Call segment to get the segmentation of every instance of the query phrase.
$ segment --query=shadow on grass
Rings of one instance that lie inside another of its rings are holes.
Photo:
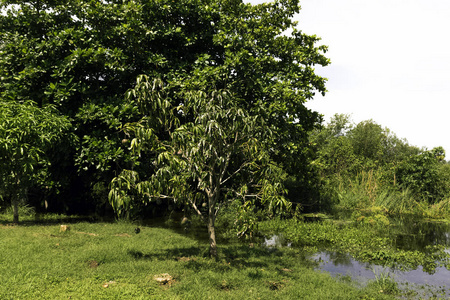
[[[273,264],[283,266],[285,263],[283,259],[284,252],[259,246],[255,247],[250,247],[247,245],[234,244],[230,245],[219,246],[219,255],[217,259],[209,259],[207,247],[194,247],[163,249],[157,252],[145,253],[138,250],[129,250],[127,254],[138,260],[173,260],[184,264],[185,267],[195,270],[213,269],[215,270],[219,269],[223,271],[229,270],[232,268],[266,268],[269,264]]]
[[[185,257],[194,257],[198,258],[203,256],[204,249],[200,247],[188,247],[186,248],[164,249],[158,252],[145,253],[141,251],[137,250],[128,250],[128,254],[135,259],[140,260],[165,260],[169,259],[178,260]]]
[[[28,217],[30,216],[20,218],[18,223],[12,223],[12,216],[6,215],[0,215],[0,224],[4,226],[10,226],[14,225],[25,226],[34,226],[62,224],[73,224],[81,222],[87,222],[91,223],[102,222],[114,222],[114,220],[108,220],[110,221],[102,220],[97,220],[96,218],[88,216],[71,216],[59,215],[41,217],[39,216]]]

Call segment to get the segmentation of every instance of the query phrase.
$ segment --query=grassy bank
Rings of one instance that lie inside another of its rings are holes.
[[[7,224],[7,218],[0,217],[0,247],[2,254],[0,258],[0,299],[300,299],[389,299],[393,297],[383,293],[374,285],[364,288],[358,287],[346,278],[336,279],[326,274],[315,271],[302,250],[290,249],[269,250],[256,244],[240,243],[220,245],[220,257],[217,261],[207,258],[207,243],[163,228],[142,226],[139,235],[134,232],[135,225],[128,223],[98,223],[80,222],[69,224],[71,230],[60,233],[60,221],[54,219],[47,223],[24,223],[20,225]],[[155,276],[168,274],[166,284],[157,283]]]

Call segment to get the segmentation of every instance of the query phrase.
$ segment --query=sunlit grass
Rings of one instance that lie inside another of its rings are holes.
[[[396,295],[400,294],[400,288],[399,290],[398,284],[391,276],[388,272],[377,270],[374,268],[372,269],[373,273],[374,271],[375,279],[369,283],[371,285],[378,289],[381,293],[385,293],[389,294]]]

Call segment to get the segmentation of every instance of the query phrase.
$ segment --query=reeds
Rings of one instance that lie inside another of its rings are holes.
[[[388,184],[382,179],[382,171],[378,170],[361,171],[354,178],[345,178],[339,177],[334,181],[336,193],[339,199],[338,207],[349,210],[366,210],[372,207],[383,207],[389,215],[395,215],[410,214],[417,215],[429,218],[450,218],[450,198],[443,200],[431,205],[426,200],[418,198],[408,189],[403,189],[399,187]]]

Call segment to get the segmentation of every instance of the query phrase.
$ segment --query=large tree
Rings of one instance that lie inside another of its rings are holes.
[[[317,92],[325,92],[324,79],[314,73],[314,65],[328,65],[328,60],[323,55],[327,47],[316,46],[317,37],[307,35],[298,30],[292,18],[300,9],[298,0],[285,0],[253,6],[238,0],[156,0],[110,1],[74,0],[63,1],[45,0],[10,0],[0,2],[0,80],[0,97],[5,101],[21,101],[32,99],[41,107],[50,102],[63,114],[70,117],[79,142],[73,151],[77,155],[71,172],[89,188],[107,183],[124,168],[131,169],[134,160],[126,150],[129,146],[125,132],[120,130],[123,123],[139,121],[144,115],[144,110],[138,108],[135,100],[123,102],[125,91],[136,86],[136,77],[142,73],[152,78],[160,78],[175,90],[202,91],[208,95],[220,90],[226,90],[237,99],[236,105],[245,110],[248,116],[261,116],[274,134],[267,148],[271,159],[294,174],[304,169],[306,156],[304,149],[307,144],[307,132],[318,124],[320,116],[303,105]],[[184,103],[184,99],[174,96],[172,106]],[[180,117],[180,123],[192,121]]]
[[[430,150],[424,150],[420,153],[409,156],[399,163],[395,170],[398,186],[404,189],[409,189],[414,196],[419,199],[421,198],[427,201],[431,204],[434,204],[449,197],[450,191],[450,174],[446,166],[445,157],[445,150],[441,147],[437,147]]]
[[[123,101],[124,93],[135,84],[137,75],[145,73],[157,76],[172,76],[177,73],[190,74],[199,55],[208,54],[219,57],[223,49],[213,42],[214,25],[220,12],[209,7],[214,1],[169,0],[105,1],[77,0],[60,1],[46,0],[9,0],[0,2],[0,99],[15,102],[34,100],[40,108],[51,103],[63,114],[71,118],[74,131],[80,139],[70,153],[76,153],[75,158],[67,157],[67,164],[73,164],[70,172],[72,185],[82,182],[84,188],[73,189],[74,193],[97,186],[107,186],[110,181],[124,166],[128,166],[130,159],[125,150],[129,145],[123,143],[120,128],[122,123],[140,119],[139,113]]]
[[[305,108],[304,103],[312,98],[316,91],[325,92],[324,79],[314,73],[314,64],[325,65],[329,62],[323,55],[326,47],[315,47],[316,37],[303,34],[292,20],[293,15],[299,11],[298,0],[268,3],[255,6],[237,1],[203,1],[203,14],[188,19],[195,23],[202,23],[194,19],[210,17],[205,31],[211,46],[206,51],[196,55],[194,61],[182,70],[158,76],[152,73],[139,77],[135,87],[127,93],[130,103],[136,104],[143,117],[140,121],[126,125],[123,131],[131,136],[131,148],[139,158],[152,157],[147,164],[141,164],[123,172],[113,180],[110,198],[116,210],[128,209],[133,201],[148,201],[158,197],[172,198],[190,204],[199,215],[205,213],[210,239],[210,254],[216,255],[214,231],[214,221],[222,203],[239,198],[245,206],[248,199],[259,199],[270,205],[283,203],[283,178],[288,173],[294,174],[305,165],[303,148],[308,144],[308,132],[318,125],[321,116]],[[183,31],[184,23],[178,30]]]

